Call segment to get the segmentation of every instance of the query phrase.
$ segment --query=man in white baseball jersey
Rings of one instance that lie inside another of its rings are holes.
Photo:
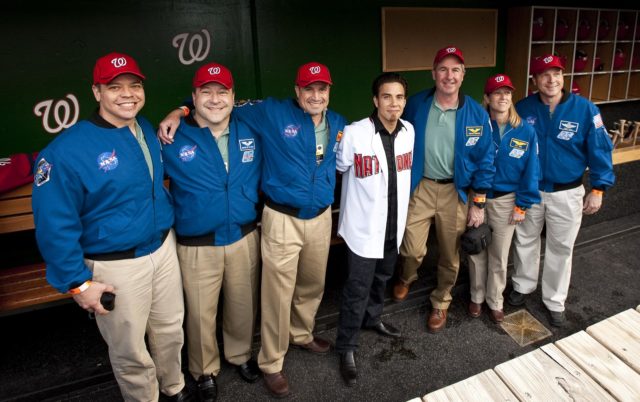
[[[387,323],[381,321],[386,284],[392,275],[405,228],[410,192],[414,132],[412,124],[400,119],[406,103],[407,83],[398,73],[384,73],[375,79],[372,88],[375,110],[371,116],[345,127],[344,135],[339,143],[336,159],[337,170],[343,173],[341,203],[338,234],[347,242],[348,277],[343,289],[336,343],[336,349],[340,355],[340,369],[345,382],[349,387],[355,384],[357,375],[354,354],[358,346],[357,339],[361,327],[372,329],[384,336],[400,337],[399,331]]]

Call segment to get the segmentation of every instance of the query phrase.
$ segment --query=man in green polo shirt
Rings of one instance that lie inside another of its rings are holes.
[[[488,114],[475,100],[459,92],[465,73],[464,59],[461,50],[451,46],[439,50],[434,59],[432,75],[436,88],[420,92],[409,99],[403,117],[414,125],[416,133],[412,174],[412,196],[410,201],[406,229],[400,252],[403,261],[399,279],[394,288],[394,300],[401,301],[407,297],[410,284],[418,278],[417,272],[427,251],[426,244],[430,225],[435,222],[438,244],[439,258],[437,270],[437,286],[430,295],[432,310],[427,321],[428,331],[435,333],[445,327],[448,308],[452,300],[451,291],[456,281],[459,268],[460,237],[467,226],[478,226],[484,221],[485,192],[491,187],[495,170],[493,166],[494,148],[491,138],[491,128]]]

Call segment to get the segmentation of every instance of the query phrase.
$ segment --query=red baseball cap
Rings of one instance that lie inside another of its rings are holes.
[[[564,65],[560,57],[553,55],[545,55],[547,56],[538,57],[534,58],[531,63],[531,73],[535,75],[535,74],[539,74],[550,68],[559,68],[564,71]]]
[[[228,68],[218,63],[213,62],[204,65],[196,71],[193,81],[193,87],[197,88],[211,82],[215,82],[230,90],[234,86],[232,74]]]
[[[314,62],[309,62],[299,67],[295,83],[299,87],[305,87],[315,82],[321,82],[326,83],[331,85],[332,82],[329,70],[326,66],[320,63]]]
[[[496,90],[503,87],[507,87],[513,91],[515,88],[512,83],[508,75],[502,74],[496,74],[496,75],[489,77],[485,85],[484,92],[487,95],[492,93]]]
[[[113,52],[99,58],[96,62],[93,72],[93,84],[107,84],[121,74],[132,74],[137,76],[144,80],[145,76],[141,72],[137,63],[132,57],[122,53]]]
[[[445,57],[450,56],[454,56],[458,58],[463,65],[464,63],[464,57],[460,49],[453,46],[448,46],[437,51],[433,64],[435,66],[441,62]]]

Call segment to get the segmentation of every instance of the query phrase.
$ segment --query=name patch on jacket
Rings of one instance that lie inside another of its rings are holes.
[[[526,116],[526,121],[531,125],[535,125],[537,118],[534,116],[528,116],[527,118]]]
[[[99,169],[105,172],[113,170],[117,168],[119,163],[116,153],[115,149],[110,152],[105,152],[100,154],[97,159],[97,162]]]
[[[282,133],[285,138],[293,138],[297,136],[300,129],[300,125],[288,124],[284,129]]]
[[[511,152],[510,150],[509,156],[514,158],[518,158],[518,159],[522,157],[528,148],[528,143],[527,141],[519,140],[521,139],[512,138],[509,145],[511,148]]]
[[[251,139],[240,139],[239,141],[240,151],[244,151],[255,150],[255,142],[253,138],[249,138]]]
[[[186,145],[182,147],[181,147],[179,151],[179,157],[181,161],[185,162],[189,162],[191,161],[195,158],[197,145]]]
[[[466,136],[469,137],[479,137],[481,136],[483,131],[483,127],[481,126],[467,126],[466,129]]]
[[[397,172],[400,172],[404,170],[410,170],[412,166],[412,151],[411,151],[404,154],[396,156],[396,168]]]
[[[37,164],[37,168],[36,172],[34,176],[34,184],[38,187],[48,182],[50,178],[50,174],[52,166],[51,164],[47,162],[43,157]]]
[[[559,128],[562,131],[568,131],[572,132],[577,133],[579,125],[579,123],[578,123],[567,121],[562,120],[560,123]]]

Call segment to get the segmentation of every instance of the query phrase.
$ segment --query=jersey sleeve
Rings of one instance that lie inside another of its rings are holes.
[[[490,120],[487,114],[483,127],[483,131],[477,144],[474,148],[473,153],[476,169],[473,173],[472,186],[475,193],[485,193],[491,189],[495,173],[494,159],[495,153],[495,146],[492,139],[492,130]]]
[[[590,103],[590,118],[591,120],[587,134],[587,164],[589,168],[589,173],[591,186],[602,190],[606,190],[614,185],[615,179],[612,163],[612,155],[613,145],[606,131],[599,109],[594,105]]]
[[[32,197],[32,204],[34,216],[36,240],[42,256],[46,263],[46,273],[47,281],[55,288],[62,293],[68,292],[72,284],[80,284],[92,278],[92,274],[84,262],[84,254],[79,240],[82,234],[82,226],[80,215],[83,202],[83,189],[80,179],[67,163],[63,154],[45,150],[40,154],[34,170],[34,183]]]
[[[539,170],[538,149],[537,136],[534,129],[523,122],[526,130],[530,132],[529,141],[529,149],[527,153],[527,158],[525,166],[520,178],[519,186],[515,193],[515,204],[521,207],[530,208],[532,204],[541,202],[541,199],[539,189]]]
[[[354,134],[351,126],[346,126],[344,129],[343,134],[341,139],[338,143],[338,147],[336,153],[336,168],[339,172],[343,173],[347,171],[353,164],[353,140]]]

